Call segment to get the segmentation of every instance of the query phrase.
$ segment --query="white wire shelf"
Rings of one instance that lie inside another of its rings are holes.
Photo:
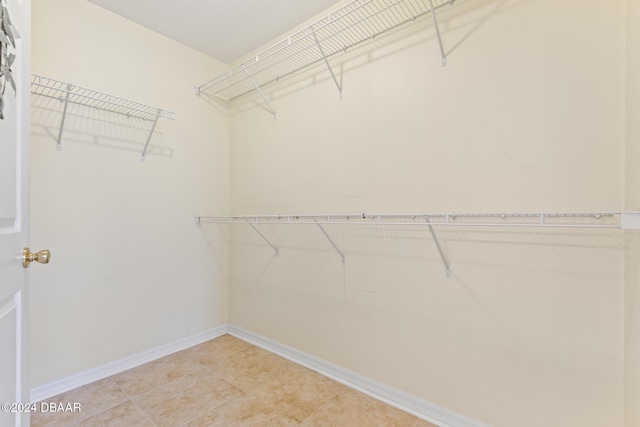
[[[159,118],[175,120],[176,114],[173,112],[127,99],[89,89],[38,75],[32,75],[31,84],[31,93],[35,95],[55,99],[64,104],[60,128],[56,147],[61,150],[61,142],[68,104],[75,104],[122,115],[151,122],[151,128],[142,155],[143,161],[150,141]]]
[[[541,212],[537,213],[432,213],[410,214],[365,214],[269,215],[195,216],[196,224],[210,223],[221,224],[247,224],[270,246],[278,257],[280,249],[260,230],[259,225],[316,225],[345,264],[346,260],[345,254],[331,237],[323,225],[354,225],[427,226],[444,267],[445,277],[450,278],[452,274],[448,258],[439,241],[435,226],[470,227],[512,227],[604,229],[640,230],[640,212]]]
[[[354,0],[343,7],[242,62],[220,75],[196,88],[198,94],[206,91],[226,100],[231,100],[258,89],[265,85],[311,65],[324,61],[331,72],[338,89],[342,90],[329,65],[327,58],[373,38],[392,29],[412,21],[431,12],[434,17],[434,22],[440,43],[440,36],[435,17],[435,10],[445,5],[452,4],[454,0]],[[441,43],[441,52],[444,66],[446,60]]]
[[[640,212],[543,212],[538,213],[428,213],[406,214],[353,214],[281,215],[195,216],[196,223],[243,223],[281,225],[294,224],[305,225],[303,224],[370,225],[453,226],[510,227],[551,227],[574,228],[598,228],[631,229],[640,228]]]

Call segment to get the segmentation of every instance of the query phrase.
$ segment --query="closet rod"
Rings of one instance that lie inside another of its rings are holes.
[[[546,212],[524,213],[453,213],[386,214],[313,214],[291,215],[241,215],[219,216],[195,216],[196,223],[245,223],[282,225],[293,224],[371,225],[452,226],[513,227],[529,227],[607,229],[640,229],[640,212]]]

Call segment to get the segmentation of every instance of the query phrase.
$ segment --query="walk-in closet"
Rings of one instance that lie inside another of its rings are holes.
[[[635,165],[640,153],[640,5],[634,0],[307,0],[247,1],[2,0],[4,10],[2,72],[4,115],[0,135],[19,144],[0,146],[1,175],[23,191],[0,191],[0,279],[19,272],[26,285],[10,299],[0,287],[0,330],[15,333],[18,350],[0,353],[27,374],[14,376],[24,387],[0,422],[17,426],[20,399],[59,410],[30,414],[32,425],[216,426],[220,425],[474,427],[640,427],[640,173]],[[2,242],[17,229],[26,230],[17,255]],[[0,378],[15,378],[9,368],[0,370]],[[73,403],[83,404],[84,413],[73,413]]]

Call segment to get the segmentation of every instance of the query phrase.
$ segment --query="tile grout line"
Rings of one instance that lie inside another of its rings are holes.
[[[242,393],[247,394],[248,390],[246,391],[242,389],[239,385],[235,383],[230,379],[224,376],[208,367],[201,364],[200,364],[202,367],[222,380],[230,384],[242,392]]]
[[[107,377],[108,381],[109,380],[118,387],[118,388],[128,399],[97,413],[86,419],[78,422],[76,425],[98,415],[125,403],[129,402],[143,414],[144,414],[145,418],[150,421],[153,426],[158,427],[156,423],[150,418],[146,411],[145,411],[137,405],[133,397],[123,389],[114,377],[116,376]]]
[[[246,391],[233,381],[224,376],[220,373],[215,371],[210,367],[206,366],[199,362],[196,362],[222,379],[228,382],[237,388],[248,396],[249,396],[248,392],[263,383],[270,379],[278,373],[274,373],[269,376],[261,381],[251,385]],[[223,358],[220,360],[227,360],[238,355],[242,353],[247,352],[253,349],[260,349],[260,347],[246,341],[240,340],[251,346],[243,350],[238,351]],[[227,335],[232,337],[232,335],[227,334]],[[269,352],[271,354],[275,353]]]
[[[183,427],[199,418],[201,418],[213,413],[216,410],[226,404],[232,401],[241,398],[237,397],[225,401],[205,412],[198,415],[177,427]],[[249,396],[246,392],[236,385],[208,367],[197,361],[194,362],[199,365],[210,373],[214,375],[218,378],[228,383],[240,391],[244,396],[241,397]],[[233,355],[240,353],[239,351]]]
[[[345,392],[343,391],[339,391],[334,395],[330,398],[328,399],[311,412],[307,417],[300,421],[299,425],[303,425],[304,421],[308,419],[323,408],[339,395]],[[327,377],[325,376],[325,378],[329,378]]]
[[[95,412],[85,412],[87,416],[71,422],[71,424],[65,423],[63,427],[73,427],[81,424],[89,419],[124,403],[128,401],[126,400],[119,401],[99,411]],[[102,381],[106,380],[110,383],[114,385],[123,393],[126,398],[128,398],[128,396],[115,381],[110,377],[108,377],[97,381]],[[59,395],[53,396],[47,399],[43,399],[39,402],[50,401],[58,396],[66,394],[78,389],[79,389],[85,386],[81,386],[74,389],[70,390]],[[45,427],[55,427],[60,423],[57,421],[45,422]],[[79,402],[81,406],[85,402]],[[81,409],[80,413],[84,412]],[[85,385],[86,386],[92,383],[90,383]]]

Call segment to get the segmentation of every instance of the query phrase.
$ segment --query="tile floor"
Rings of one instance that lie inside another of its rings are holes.
[[[183,426],[187,427],[234,426],[368,427],[379,426],[435,427],[434,425],[363,394],[269,352],[229,335],[225,335],[194,347],[45,400],[50,404],[81,404],[81,412],[53,412],[32,414],[32,426],[96,427],[101,426],[146,427]]]

